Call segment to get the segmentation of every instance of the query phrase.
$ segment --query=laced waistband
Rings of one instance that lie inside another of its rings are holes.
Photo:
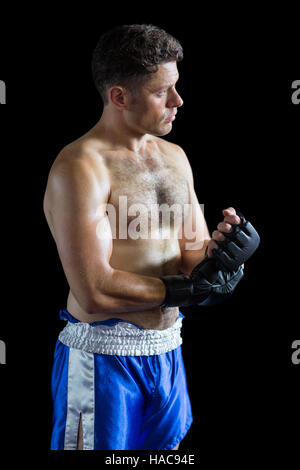
[[[182,343],[181,333],[182,319],[180,316],[171,327],[165,330],[153,330],[141,329],[131,323],[121,322],[113,326],[101,325],[92,326],[88,323],[79,322],[75,323],[68,322],[66,326],[61,332],[58,339],[65,345],[76,349],[80,349],[87,352],[101,354],[127,356],[148,356],[162,354],[173,350],[179,347]]]

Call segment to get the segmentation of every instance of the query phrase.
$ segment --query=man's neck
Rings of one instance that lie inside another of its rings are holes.
[[[147,143],[149,140],[149,134],[141,134],[130,128],[125,122],[119,111],[111,112],[104,108],[103,114],[98,122],[93,129],[93,133],[103,140],[110,142],[114,146],[126,149],[140,155],[145,151]]]

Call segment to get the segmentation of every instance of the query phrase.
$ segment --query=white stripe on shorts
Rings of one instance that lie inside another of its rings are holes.
[[[94,450],[94,358],[94,354],[70,347],[69,352],[68,379],[67,415],[65,433],[64,450],[77,450],[78,433],[80,418],[80,413],[82,418],[83,440],[83,450]]]

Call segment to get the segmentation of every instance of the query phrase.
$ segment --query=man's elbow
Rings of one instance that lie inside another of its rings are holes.
[[[109,313],[112,301],[111,297],[108,293],[104,293],[99,287],[91,288],[90,285],[87,289],[83,289],[75,295],[76,299],[80,306],[87,314],[92,315],[96,313]]]
[[[98,313],[111,313],[111,300],[109,297],[98,292],[96,295],[90,295],[85,297],[81,304],[82,307],[87,314],[92,315]]]
[[[102,275],[103,280],[94,285],[90,285],[84,289],[83,289],[81,298],[79,303],[86,313],[92,315],[98,313],[111,313],[112,309],[113,302],[113,298],[111,294],[111,290],[106,286],[110,284]]]

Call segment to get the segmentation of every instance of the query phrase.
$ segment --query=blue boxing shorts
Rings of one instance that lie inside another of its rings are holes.
[[[52,374],[53,421],[51,444],[51,450],[77,450],[79,423],[82,423],[83,450],[172,450],[184,438],[193,421],[181,348],[182,341],[180,333],[183,316],[181,312],[173,326],[165,330],[146,330],[133,323],[117,319],[112,319],[100,322],[88,323],[79,322],[66,310],[60,310],[60,319],[67,320],[67,324],[60,334],[56,344]]]

